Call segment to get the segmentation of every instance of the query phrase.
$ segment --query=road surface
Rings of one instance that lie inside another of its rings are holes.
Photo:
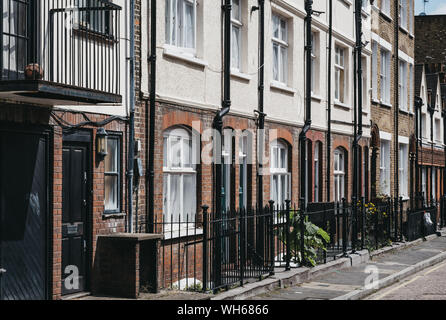
[[[446,300],[446,262],[441,263],[428,269],[424,270],[389,287],[385,288],[366,298],[363,300]]]

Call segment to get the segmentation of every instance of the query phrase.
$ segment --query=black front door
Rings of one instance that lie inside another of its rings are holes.
[[[3,131],[0,126],[0,300],[42,300],[48,298],[48,274],[47,267],[48,257],[47,226],[49,207],[48,195],[49,171],[48,133],[26,131]]]
[[[89,151],[88,144],[69,142],[71,143],[64,143],[63,150],[63,198],[62,245],[62,294],[64,295],[82,292],[87,290],[87,286],[88,270],[87,266],[88,254],[88,222],[87,218],[88,214],[88,155]]]

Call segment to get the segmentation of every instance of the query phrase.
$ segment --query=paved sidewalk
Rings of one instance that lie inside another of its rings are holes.
[[[424,264],[434,264],[437,259],[446,260],[446,237],[439,237],[432,240],[424,242],[416,246],[377,257],[365,264],[350,268],[332,272],[319,277],[314,278],[311,282],[304,283],[296,286],[272,291],[249,299],[254,300],[314,300],[345,299],[350,299],[349,295],[355,296],[363,288],[370,273],[365,272],[372,267],[379,269],[379,279],[391,279],[397,281],[400,277],[409,272],[416,271],[423,267],[429,267],[429,265],[424,266]]]

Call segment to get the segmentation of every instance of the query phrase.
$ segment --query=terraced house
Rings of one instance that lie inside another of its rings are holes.
[[[440,170],[417,170],[419,164],[432,167],[432,162],[417,162],[419,140],[415,130],[415,95],[431,102],[420,110],[422,130],[434,130],[434,140],[422,140],[437,149],[444,143],[442,127],[429,127],[426,106],[437,106],[430,123],[439,123],[443,89],[436,75],[430,75],[414,62],[414,1],[288,0],[187,0],[117,1],[96,0],[22,1],[8,0],[0,3],[3,12],[0,99],[0,300],[69,298],[91,293],[138,297],[141,291],[157,292],[161,289],[219,290],[273,273],[276,266],[288,269],[306,264],[303,245],[298,249],[296,232],[291,253],[291,241],[283,235],[304,226],[305,218],[329,232],[328,251],[312,258],[312,265],[366,246],[365,203],[386,198],[403,199],[406,209],[418,190],[413,182],[422,171],[426,179],[440,179]],[[378,246],[378,231],[391,226],[395,240],[403,238],[403,212],[396,201],[393,219],[373,228]],[[441,195],[437,182],[424,194]]]
[[[414,76],[414,1],[402,1],[380,0],[372,4],[371,17],[372,71],[371,86],[371,99],[372,143],[371,162],[372,198],[390,197],[395,198],[402,197],[407,203],[415,191],[413,187],[415,162],[415,154],[414,143],[415,135]]]
[[[282,206],[286,200],[298,204],[303,187],[308,195],[308,202],[340,201],[352,198],[353,166],[353,127],[355,99],[354,61],[355,36],[354,5],[349,1],[314,1],[311,34],[311,100],[312,122],[308,135],[306,160],[308,172],[304,183],[300,176],[299,137],[305,124],[306,72],[306,13],[303,1],[264,1],[264,24],[258,0],[233,0],[231,10],[225,11],[226,3],[191,0],[167,0],[158,2],[156,12],[156,33],[156,76],[151,80],[156,82],[156,105],[154,109],[154,190],[152,223],[156,232],[168,234],[162,245],[161,257],[173,257],[160,259],[159,269],[169,274],[166,284],[194,277],[187,270],[178,277],[180,260],[188,252],[193,257],[196,253],[187,251],[181,244],[188,242],[187,237],[200,237],[204,230],[194,220],[202,221],[202,206],[209,206],[212,213],[218,206],[232,210],[239,208],[254,208],[260,203],[267,206],[269,199]],[[371,30],[372,7],[364,1],[362,12],[364,40],[367,44],[363,51],[363,112],[364,134],[360,141],[361,163],[360,191],[364,197],[369,195],[369,149],[371,106],[369,89],[372,51]],[[199,153],[206,152],[210,139],[208,130],[215,128],[216,115],[230,99],[230,110],[222,119],[222,127],[230,139],[224,139],[221,174],[209,163],[191,161],[198,152],[193,147],[196,137],[201,138]],[[225,65],[225,17],[230,13],[230,61]],[[271,160],[260,169],[256,150],[261,147]],[[265,144],[260,144],[257,137],[260,122],[266,127]],[[258,175],[269,168],[260,185]],[[217,179],[221,179],[221,192],[215,185]],[[143,73],[143,82],[149,80],[149,76]],[[192,224],[196,225],[192,228],[183,226]]]

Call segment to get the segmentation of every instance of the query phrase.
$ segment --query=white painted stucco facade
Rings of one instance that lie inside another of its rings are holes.
[[[222,22],[223,14],[221,1],[197,0],[196,25],[196,46],[192,53],[168,44],[166,37],[166,0],[157,2],[157,101],[216,111],[221,108],[222,90],[222,46]],[[298,126],[304,125],[305,73],[304,0],[273,0],[265,2],[265,110],[267,121],[271,121]],[[231,97],[232,103],[231,114],[253,117],[258,104],[257,95],[259,62],[258,55],[258,36],[259,26],[258,11],[251,12],[251,8],[258,5],[258,0],[241,0],[242,16],[241,67],[231,75]],[[333,4],[333,50],[332,55],[333,67],[335,60],[335,46],[342,46],[345,50],[345,103],[336,102],[334,98],[334,72],[332,72],[332,129],[334,133],[352,134],[353,110],[353,50],[355,43],[354,4],[348,0],[335,0]],[[313,31],[316,35],[315,46],[317,65],[315,76],[315,88],[312,101],[312,111],[313,130],[327,130],[328,94],[327,90],[328,40],[328,0],[316,0],[313,9],[323,13],[314,16]],[[288,27],[288,49],[287,76],[283,84],[273,80],[272,14],[278,14],[286,20]],[[365,84],[366,83],[363,112],[364,136],[369,138],[370,110],[370,11],[369,4],[363,11],[363,42],[368,44],[363,51]],[[143,2],[142,7],[143,18],[142,23],[143,62],[142,69],[142,91],[148,90],[148,64],[145,58],[148,52],[149,40],[148,29],[147,2]]]

